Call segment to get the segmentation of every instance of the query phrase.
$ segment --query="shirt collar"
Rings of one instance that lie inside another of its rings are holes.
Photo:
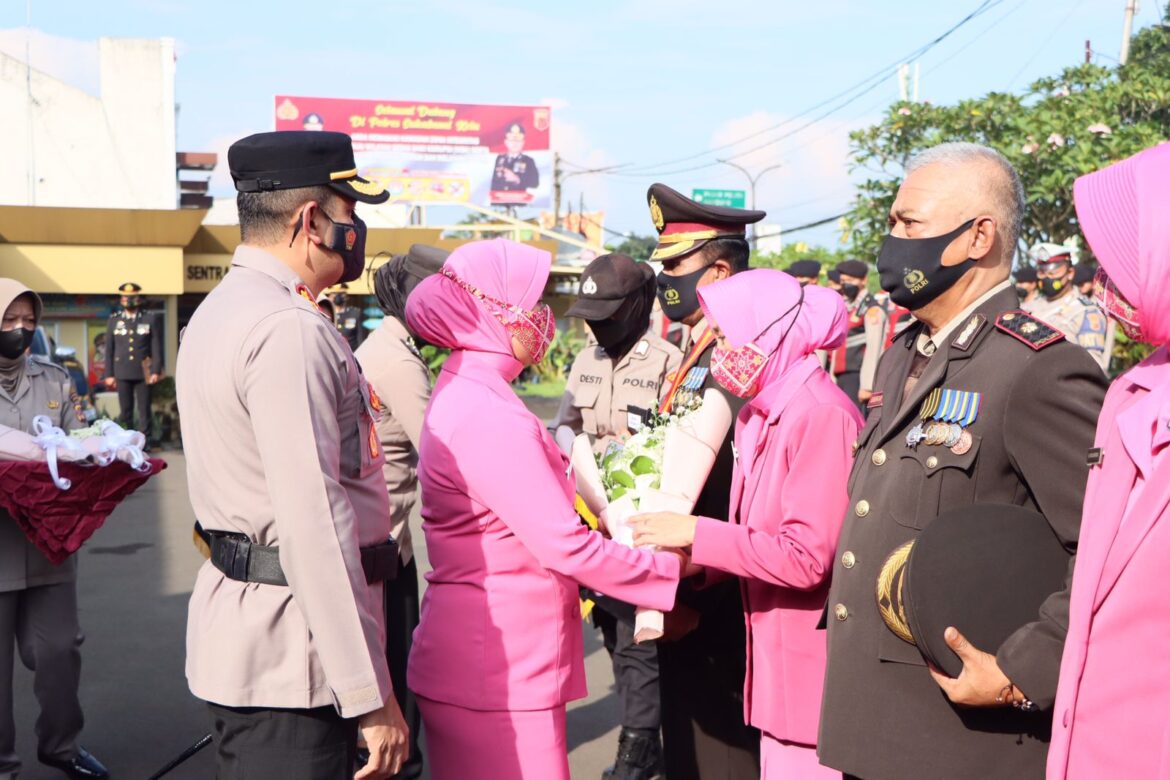
[[[980,307],[997,294],[1008,288],[1011,284],[1009,280],[1005,280],[987,291],[950,320],[932,336],[925,327],[918,337],[916,346],[919,353],[929,357],[945,344],[952,333],[962,324]]]
[[[291,289],[305,282],[291,268],[271,253],[257,247],[239,244],[233,254],[232,265],[256,270],[269,276]]]

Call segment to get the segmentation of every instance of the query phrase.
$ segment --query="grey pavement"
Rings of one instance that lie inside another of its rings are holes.
[[[117,780],[143,780],[210,730],[205,706],[189,694],[183,672],[186,607],[195,574],[202,560],[190,542],[193,517],[187,498],[185,463],[181,451],[168,451],[162,454],[170,467],[127,499],[80,551],[79,589],[81,620],[84,634],[81,696],[87,720],[81,743],[106,763]],[[570,705],[567,721],[572,777],[593,780],[610,762],[616,749],[618,708],[608,657],[591,625],[584,627],[584,648],[590,697]],[[17,663],[15,699],[18,749],[25,762],[22,780],[59,780],[64,775],[37,763],[33,726],[38,712],[29,674]],[[211,746],[168,775],[167,780],[205,780],[214,776]],[[428,571],[425,547],[419,551],[419,570]]]

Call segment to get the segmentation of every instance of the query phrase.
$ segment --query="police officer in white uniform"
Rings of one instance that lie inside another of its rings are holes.
[[[1032,300],[1022,303],[1021,308],[1063,333],[1068,340],[1085,348],[1107,374],[1112,350],[1112,333],[1106,316],[1092,300],[1080,294],[1074,282],[1077,268],[1073,265],[1072,251],[1069,247],[1050,243],[1040,243],[1028,252],[1036,264],[1039,294]]]

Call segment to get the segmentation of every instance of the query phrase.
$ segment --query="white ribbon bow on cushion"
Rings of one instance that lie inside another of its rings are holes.
[[[71,437],[59,427],[53,426],[49,417],[42,415],[33,418],[33,429],[36,443],[45,450],[50,473],[54,483],[60,490],[68,490],[72,485],[70,480],[59,475],[58,460],[67,461],[83,460],[89,455],[79,440]]]

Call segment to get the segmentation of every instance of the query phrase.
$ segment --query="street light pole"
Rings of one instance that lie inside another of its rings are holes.
[[[765,168],[761,170],[753,176],[748,169],[727,159],[719,159],[718,162],[726,164],[739,170],[746,176],[749,182],[750,192],[750,209],[756,210],[756,186],[758,181],[762,178],[764,174],[782,167],[780,163]],[[751,249],[754,253],[756,249],[757,241],[757,225],[752,225]]]

